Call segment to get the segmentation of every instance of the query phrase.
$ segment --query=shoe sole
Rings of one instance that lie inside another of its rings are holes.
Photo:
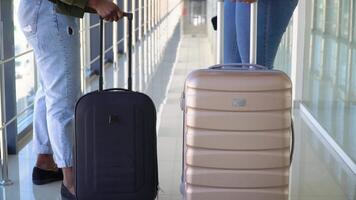
[[[64,180],[62,179],[56,178],[58,179],[53,179],[39,180],[33,180],[33,184],[38,185],[43,185],[48,184],[54,182],[60,181]]]

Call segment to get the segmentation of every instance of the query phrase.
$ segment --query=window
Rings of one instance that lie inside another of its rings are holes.
[[[20,115],[17,121],[18,133],[20,133],[27,127],[32,123],[32,119],[33,107],[35,91],[35,69],[34,54],[31,52],[26,54],[15,59],[15,68],[16,90],[17,114],[19,114],[25,111],[24,113]],[[29,51],[31,48],[22,32],[19,25],[17,17],[17,11],[19,3],[19,0],[13,0],[14,12],[14,32],[15,52],[15,56]]]
[[[346,101],[347,90],[348,76],[348,48],[345,43],[340,45],[339,53],[337,75],[337,86],[339,94],[338,93],[339,97],[343,99],[343,101]]]
[[[315,5],[314,10],[315,14],[315,18],[316,20],[314,22],[314,29],[319,30],[323,30],[324,24],[325,24],[324,15],[324,11],[325,7],[324,0],[315,0],[314,3]],[[312,5],[311,3],[310,5]]]
[[[351,73],[350,78],[351,76],[350,87],[351,101],[355,106],[356,108],[356,48],[354,48],[353,51],[352,62]],[[356,117],[356,114],[355,115]]]
[[[351,10],[351,0],[342,0],[338,1],[330,0],[313,0],[307,2],[307,6],[314,6],[314,13],[307,24],[313,24],[310,31],[305,34],[312,36],[306,38],[306,45],[311,47],[310,55],[306,57],[307,63],[304,67],[303,103],[336,142],[352,160],[356,161],[356,146],[354,141],[355,135],[356,100],[356,48],[355,44],[356,34],[356,23],[351,27],[350,20],[351,16],[356,16],[355,9]],[[353,43],[350,39],[354,39]],[[354,30],[352,34],[351,30]]]
[[[328,81],[335,84],[336,80],[336,76],[335,75],[337,71],[337,52],[338,44],[336,40],[329,38],[328,37],[325,41],[325,61],[323,72],[323,79],[326,81]]]
[[[326,0],[326,11],[325,28],[326,32],[327,32],[330,34],[337,34],[338,30],[338,25],[339,25],[338,21],[339,17],[338,15],[339,11],[339,1],[331,0]],[[318,24],[319,22],[317,21],[314,23]]]
[[[350,9],[350,0],[342,0],[341,2],[340,0],[341,6],[341,16],[340,23],[341,21],[340,28],[340,36],[346,39],[348,39],[349,35],[349,29]]]
[[[291,66],[292,54],[293,42],[292,44],[293,38],[293,22],[292,19],[281,41],[276,57],[274,65],[275,65],[275,68],[283,71],[289,75],[291,75]]]

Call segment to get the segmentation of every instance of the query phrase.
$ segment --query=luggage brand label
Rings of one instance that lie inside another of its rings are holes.
[[[236,108],[245,107],[247,103],[246,99],[242,98],[234,98],[232,103],[233,107],[238,107]]]
[[[117,115],[109,115],[109,123],[110,125],[119,123],[120,121],[119,116]]]

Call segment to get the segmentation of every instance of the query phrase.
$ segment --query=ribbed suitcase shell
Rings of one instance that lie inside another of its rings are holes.
[[[187,200],[214,200],[219,199],[230,200],[288,200],[288,192],[290,156],[292,91],[292,84],[288,76],[281,71],[273,70],[204,69],[195,71],[190,74],[186,81],[184,97],[185,125],[184,142],[184,180]]]
[[[75,170],[76,196],[78,200],[153,200],[157,197],[158,182],[157,142],[156,135],[156,111],[153,101],[146,95],[141,93],[129,91],[121,91],[117,89],[115,90],[97,91],[89,93],[81,98],[78,102],[76,107],[75,126],[75,149],[74,153],[75,161]]]

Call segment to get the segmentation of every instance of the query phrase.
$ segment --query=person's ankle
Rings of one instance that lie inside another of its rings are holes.
[[[68,190],[68,191],[74,195],[75,193],[75,189],[74,184],[68,183],[64,181],[63,180],[63,184]]]
[[[75,193],[74,181],[74,177],[73,168],[72,167],[68,167],[66,168],[62,168],[63,174],[64,175],[63,184],[74,196]]]
[[[48,154],[41,154],[39,155],[38,155],[36,164],[35,166],[40,169],[50,171],[57,171],[58,169],[53,159],[53,156]]]

